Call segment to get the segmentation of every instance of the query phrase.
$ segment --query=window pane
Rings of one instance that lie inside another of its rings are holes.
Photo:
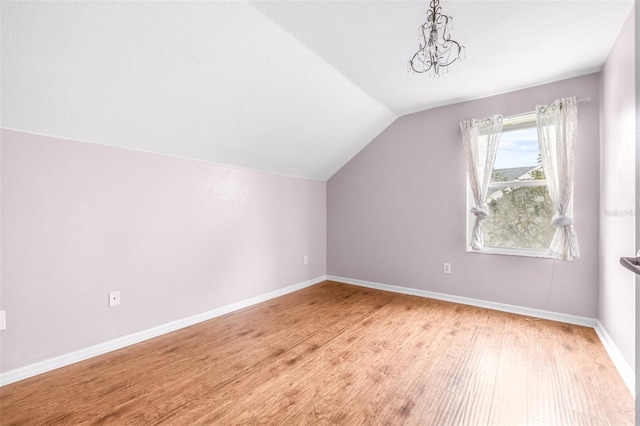
[[[484,241],[486,247],[530,249],[548,249],[556,229],[550,224],[555,212],[546,186],[537,186],[535,187],[513,187],[503,188],[492,192],[487,198],[487,203],[489,207],[489,216],[484,225]]]
[[[537,136],[537,130],[534,122],[533,127],[512,131],[506,131],[501,134],[496,159],[494,166],[494,170],[529,167],[532,168],[539,165],[539,158],[540,154]]]

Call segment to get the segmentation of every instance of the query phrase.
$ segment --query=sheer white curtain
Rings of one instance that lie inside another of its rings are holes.
[[[551,223],[557,228],[554,237],[547,253],[561,260],[571,260],[575,257],[579,257],[579,248],[577,236],[573,226],[571,203],[573,187],[574,162],[577,133],[577,101],[575,97],[570,97],[557,100],[549,105],[538,105],[536,108],[538,137],[542,163],[551,199],[556,210],[556,214]]]
[[[502,118],[499,114],[484,120],[469,120],[461,122],[460,125],[465,154],[469,184],[473,197],[474,205],[471,210],[475,217],[470,245],[473,250],[482,250],[484,246],[482,229],[484,220],[488,217],[489,212],[485,202],[495,160],[499,139],[502,129]]]

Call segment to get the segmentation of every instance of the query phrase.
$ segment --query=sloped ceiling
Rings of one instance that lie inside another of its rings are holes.
[[[326,180],[399,116],[429,108],[599,71],[633,5],[633,1],[550,1],[440,0],[445,13],[454,17],[453,37],[467,47],[467,61],[453,65],[450,73],[439,79],[405,73],[407,61],[417,48],[417,28],[424,19],[428,2],[396,1],[143,2],[1,2],[1,96],[0,126],[11,129],[264,170],[289,175]]]

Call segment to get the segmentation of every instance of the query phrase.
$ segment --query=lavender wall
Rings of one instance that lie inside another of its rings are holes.
[[[328,181],[327,190],[328,274],[336,276],[401,286],[593,318],[598,314],[599,103],[598,74],[581,77],[487,98],[433,109],[399,118]],[[459,126],[460,121],[500,113],[506,116],[533,111],[536,104],[544,104],[571,95],[592,100],[579,105],[579,139],[576,158],[574,210],[582,257],[573,262],[554,261],[547,259],[478,254],[465,252],[466,194],[466,175]],[[452,275],[443,275],[442,262],[452,262]]]
[[[2,248],[2,280],[0,309],[6,310],[8,328],[0,334],[0,371],[4,372],[42,360],[190,316],[326,274],[326,182],[289,177],[121,149],[3,130],[1,134]],[[120,289],[122,302],[120,307],[107,308],[107,292]],[[303,265],[303,255],[309,255],[309,265]]]
[[[599,319],[631,368],[635,370],[635,276],[619,264],[620,256],[633,256],[636,247],[635,234],[636,229],[635,208],[635,62],[634,40],[635,36],[634,15],[632,10],[601,72],[600,79],[601,105],[601,124],[600,236],[600,258]]]

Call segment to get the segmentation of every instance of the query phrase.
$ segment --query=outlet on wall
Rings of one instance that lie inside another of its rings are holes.
[[[120,292],[118,291],[112,291],[108,293],[109,297],[109,307],[112,307],[120,305]]]
[[[3,309],[1,312],[0,310],[0,330],[5,330],[6,328],[6,313]]]
[[[304,255],[303,260],[303,262],[305,265],[308,264],[308,255]]]
[[[451,274],[451,263],[443,263],[443,273],[446,274]]]

